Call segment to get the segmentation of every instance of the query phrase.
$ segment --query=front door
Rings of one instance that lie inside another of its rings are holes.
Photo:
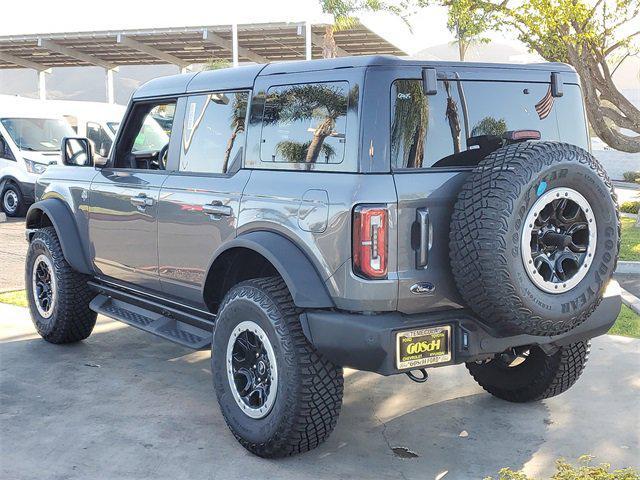
[[[250,175],[250,171],[240,169],[245,143],[245,124],[249,92],[218,92],[209,94],[194,95],[184,99],[184,115],[179,153],[169,163],[171,174],[161,189],[158,214],[158,248],[160,281],[164,292],[203,307],[202,289],[206,280],[208,266],[216,249],[235,236],[241,197]]]
[[[129,283],[146,289],[159,290],[157,230],[158,204],[160,189],[167,178],[166,167],[172,129],[161,126],[159,120],[173,119],[176,102],[164,100],[160,102],[147,102],[135,104],[128,115],[109,162],[92,181],[90,194],[89,231],[94,265],[99,273],[108,279]]]

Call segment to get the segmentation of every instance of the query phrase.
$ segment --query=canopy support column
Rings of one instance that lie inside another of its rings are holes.
[[[46,100],[46,78],[47,72],[44,70],[39,70],[38,73],[38,83],[39,99],[42,100]]]
[[[306,60],[312,60],[312,31],[311,24],[308,20],[305,24],[305,56]]]
[[[234,67],[237,67],[239,65],[238,32],[238,25],[234,23],[232,26],[232,62]]]
[[[114,86],[114,69],[106,69],[106,81],[107,103],[111,104],[115,103]]]

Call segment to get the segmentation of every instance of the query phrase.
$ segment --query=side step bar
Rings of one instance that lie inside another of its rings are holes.
[[[212,340],[212,330],[198,327],[133,304],[118,300],[104,294],[99,294],[90,303],[91,310],[145,331],[149,332],[184,346],[196,349],[203,349],[208,347]]]

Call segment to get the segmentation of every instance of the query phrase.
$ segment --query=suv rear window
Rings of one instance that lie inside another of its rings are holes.
[[[261,152],[260,158],[264,162],[309,163],[342,163],[344,156],[347,113],[350,106],[348,82],[324,82],[271,87],[267,90],[263,118]]]
[[[558,103],[564,102],[563,111],[568,108],[569,99],[551,97],[549,84],[533,83],[466,81],[438,81],[438,95],[426,96],[422,93],[421,80],[397,80],[393,83],[392,96],[391,161],[394,168],[454,167],[475,165],[498,146],[492,138],[510,130],[529,129],[540,131],[542,140],[560,140],[557,118]]]

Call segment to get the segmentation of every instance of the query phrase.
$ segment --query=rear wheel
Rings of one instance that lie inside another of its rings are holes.
[[[11,183],[7,183],[2,192],[2,207],[7,216],[12,217],[18,217],[23,216],[26,212],[26,206],[23,195],[18,187]]]
[[[461,296],[482,320],[504,335],[523,334],[546,336],[567,332],[583,322],[596,308],[615,269],[619,247],[619,223],[614,192],[610,181],[601,166],[593,156],[577,146],[553,142],[527,142],[506,146],[494,152],[481,161],[460,192],[453,212],[450,236],[450,251],[452,271]]]
[[[295,307],[284,281],[279,276],[245,281],[232,288],[226,295],[220,308],[212,343],[212,367],[214,387],[225,421],[236,438],[250,452],[263,457],[280,457],[308,451],[316,447],[326,439],[335,427],[341,406],[343,390],[342,368],[334,365],[318,353],[304,336],[299,319],[300,310]]]
[[[536,346],[511,350],[495,356],[495,358],[485,363],[470,363],[466,365],[471,374],[480,386],[496,397],[512,402],[526,402],[538,400],[558,395],[571,387],[578,379],[585,367],[589,351],[590,342],[579,342],[562,347],[552,355],[545,354],[543,350]]]
[[[31,240],[27,254],[26,262],[25,283],[32,320],[40,336],[49,342],[57,344],[76,342],[87,338],[91,333],[95,325],[97,314],[89,309],[89,304],[93,296],[84,276],[74,271],[65,260],[59,240],[53,227],[47,227],[36,232]]]

